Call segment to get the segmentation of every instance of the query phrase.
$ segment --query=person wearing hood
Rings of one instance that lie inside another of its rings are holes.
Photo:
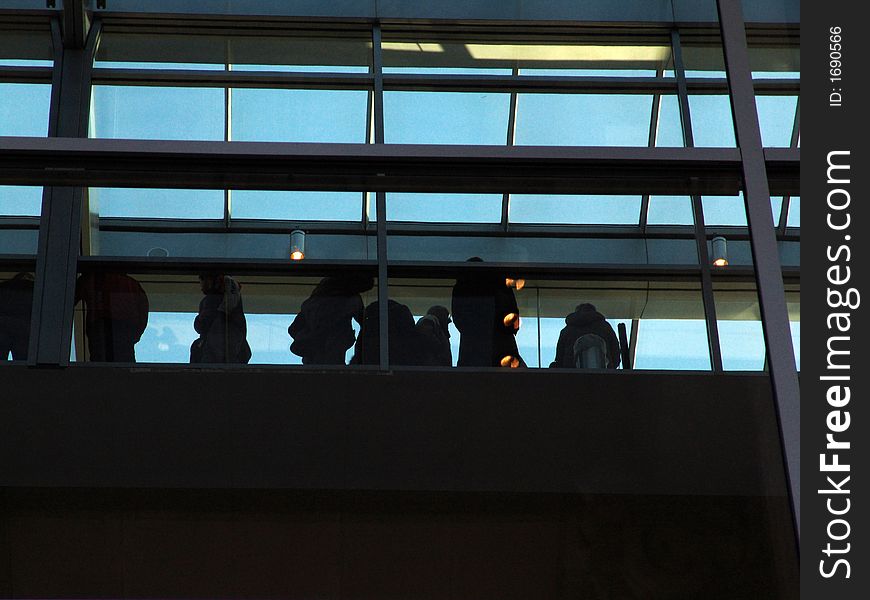
[[[454,323],[461,335],[457,367],[507,367],[514,368],[526,366],[519,353],[515,337],[520,327],[520,313],[513,289],[508,285],[504,276],[490,273],[479,273],[458,277],[453,289],[451,308]],[[465,262],[484,262],[478,257],[472,257]]]
[[[247,364],[253,354],[246,340],[247,330],[241,295],[241,285],[230,276],[214,273],[204,273],[199,276],[201,289],[204,295],[199,306],[199,311],[194,323],[194,328],[201,336],[191,344],[191,363],[236,363]]]
[[[427,313],[418,320],[415,327],[419,337],[421,346],[421,364],[425,366],[439,366],[448,367],[452,366],[452,353],[450,345],[450,335],[448,326],[451,322],[448,309],[443,306],[436,305],[428,309]]]
[[[408,306],[390,299],[387,304],[389,357],[390,365],[412,366],[421,364],[419,339],[412,314]],[[372,365],[379,364],[380,341],[379,330],[379,301],[374,301],[365,308],[362,327],[354,348],[354,355],[351,360],[351,364]]]
[[[605,359],[605,366],[609,369],[616,369],[620,363],[620,348],[618,338],[612,327],[601,313],[597,311],[594,305],[588,303],[584,303],[577,306],[574,312],[565,318],[565,327],[561,330],[556,349],[556,355],[554,361],[550,364],[550,368],[578,368],[578,359],[575,355],[578,340],[585,335],[591,334],[599,337],[606,344]]]
[[[289,350],[302,358],[302,363],[306,365],[344,365],[347,350],[354,345],[355,337],[352,322],[363,323],[364,306],[360,293],[373,289],[374,282],[371,276],[351,275],[338,277],[326,277],[321,280],[308,299],[304,301],[299,312],[287,330],[293,341]]]

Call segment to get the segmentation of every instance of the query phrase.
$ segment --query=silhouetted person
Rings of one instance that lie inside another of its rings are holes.
[[[29,337],[34,285],[34,279],[32,273],[19,273],[11,279],[0,283],[0,361],[6,361],[11,352],[12,360],[26,360],[28,355]]]
[[[520,325],[519,310],[513,290],[507,286],[504,276],[483,273],[459,277],[453,289],[451,312],[454,323],[461,334],[457,365],[461,367],[476,366],[486,367],[501,366],[513,367],[526,366],[519,355],[515,337]],[[473,257],[467,262],[483,262],[479,257]]]
[[[88,345],[90,362],[135,362],[135,354],[134,347],[147,327],[149,311],[149,304],[147,296],[140,284],[133,278],[121,273],[101,272],[89,272],[81,275],[76,282],[75,302],[82,301],[84,308],[85,332]]]
[[[199,312],[194,322],[194,329],[201,335],[191,346],[191,363],[247,363],[253,355],[246,339],[247,330],[241,295],[241,286],[232,277],[217,273],[200,274],[200,284],[204,297],[199,304]]]
[[[411,311],[407,306],[392,300],[388,300],[388,324],[389,364],[394,365],[417,365],[421,364],[418,336]],[[350,364],[374,365],[379,364],[380,339],[379,334],[379,304],[376,300],[365,308],[362,327],[354,349],[354,354]]]
[[[612,327],[601,313],[597,311],[593,304],[584,303],[577,306],[574,312],[565,318],[566,325],[560,333],[556,349],[556,357],[549,367],[581,368],[591,360],[594,367],[616,369],[620,363],[620,347],[617,335]],[[596,349],[602,345],[603,364],[597,365],[595,359]]]
[[[288,333],[293,339],[290,349],[295,355],[302,356],[302,364],[327,365],[345,365],[346,351],[354,345],[355,335],[352,324],[354,320],[362,326],[364,307],[360,294],[371,289],[374,284],[372,277],[351,275],[339,277],[327,277],[321,280],[308,299],[304,301],[298,314],[288,329]]]
[[[428,309],[427,314],[418,320],[415,327],[419,337],[420,351],[420,364],[426,366],[443,366],[448,367],[452,366],[452,353],[450,343],[450,335],[448,326],[451,322],[448,309],[442,306],[434,306]]]

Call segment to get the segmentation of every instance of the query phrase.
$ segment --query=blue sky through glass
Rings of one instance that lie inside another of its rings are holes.
[[[696,147],[734,147],[736,143],[729,97],[724,95],[689,95],[689,106],[692,119],[693,140]]]
[[[41,205],[43,193],[43,188],[40,186],[4,186],[0,186],[0,216],[39,216],[41,213]]]
[[[614,195],[610,196],[576,195],[554,195],[512,194],[510,200],[510,221],[517,223],[584,224],[637,224],[640,216],[641,196]]]
[[[452,223],[483,223],[500,222],[503,194],[445,194],[423,193],[387,193],[387,214],[390,221],[420,222],[429,223],[439,222]]]
[[[646,319],[639,322],[636,356],[634,368],[656,370],[711,370],[709,354],[708,341],[705,321],[694,319],[675,320],[671,319]]]
[[[362,217],[362,192],[255,191],[243,190],[233,190],[230,195],[231,211],[233,219],[276,219],[310,221],[360,221]]]
[[[622,146],[648,146],[652,102],[652,96],[640,94],[518,94],[515,141],[516,145]]]
[[[224,219],[224,194],[222,190],[176,189],[98,188],[91,188],[89,194],[93,208],[97,209],[101,217],[154,218],[193,219]]]
[[[755,96],[763,146],[768,147],[790,147],[797,101],[797,96]]]
[[[106,86],[98,85],[93,87],[93,102],[92,137],[101,138],[132,139],[201,140],[224,140],[225,114],[224,90],[215,88],[124,86]]]
[[[0,83],[0,136],[29,136],[36,137],[47,136],[50,104],[51,85],[42,84]]]
[[[510,95],[502,93],[450,92],[384,92],[385,143],[426,144],[460,144],[503,145],[507,144],[507,126]]]
[[[241,88],[231,90],[232,112],[231,139],[235,141],[264,141],[338,143],[366,143],[367,108],[368,92],[355,90],[256,89]]]

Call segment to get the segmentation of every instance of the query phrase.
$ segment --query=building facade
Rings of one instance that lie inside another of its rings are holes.
[[[419,3],[397,0],[202,2],[159,0],[9,0],[0,7],[0,505],[0,595],[7,597],[113,597],[464,598],[468,597],[719,598],[797,597],[799,540],[800,132],[799,2],[722,0],[457,2]]]

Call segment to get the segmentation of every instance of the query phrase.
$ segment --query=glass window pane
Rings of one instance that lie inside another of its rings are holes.
[[[675,95],[663,95],[660,99],[659,111],[656,135],[656,147],[684,147],[684,142],[678,100]]]
[[[335,35],[312,36],[238,35],[158,35],[113,32],[108,25],[97,52],[95,66],[100,67],[180,69],[224,69],[228,64],[232,70],[249,70],[365,73],[370,70],[371,56],[371,35],[358,35],[344,30]]]
[[[0,83],[0,136],[47,136],[50,106],[51,84],[42,84]]]
[[[266,191],[234,190],[230,192],[231,214],[233,219],[272,219],[310,221],[361,221],[363,194],[359,192],[281,191]]]
[[[502,93],[408,92],[384,92],[385,138],[386,143],[426,144],[466,144],[505,145],[507,141],[507,129],[510,95]]]
[[[220,190],[176,189],[97,188],[89,188],[89,209],[103,217],[147,218],[170,219],[224,219],[224,192]]]
[[[709,227],[714,226],[747,226],[745,207],[742,191],[736,196],[702,196],[702,203],[704,216],[705,226]]]
[[[640,94],[519,94],[517,101],[516,134],[515,144],[520,145],[623,146],[648,146],[652,103],[652,96]]]
[[[620,224],[637,225],[639,221],[641,201],[641,196],[616,195],[612,196],[577,195],[550,195],[512,194],[510,198],[510,221],[516,223],[571,224],[600,224],[611,225]]]
[[[634,368],[656,370],[710,370],[709,348],[705,321],[701,319],[644,319],[638,325],[637,347]]]
[[[790,199],[787,221],[787,227],[800,227],[800,196],[795,196]]]
[[[366,143],[366,133],[368,92],[352,90],[317,90],[253,89],[231,89],[232,119],[231,139],[237,141],[266,141],[344,143]]]
[[[128,86],[108,86],[96,85],[93,90],[91,137],[100,138],[135,139],[224,140],[225,112],[224,89],[211,88]]]
[[[692,209],[691,198],[684,196],[650,196],[649,203],[647,221],[648,225],[692,225],[694,222]]]
[[[756,96],[756,102],[763,146],[768,147],[790,147],[797,101],[797,96]]]
[[[800,79],[800,57],[799,34],[790,34],[792,38],[770,39],[765,39],[747,31],[749,60],[753,78],[782,79]],[[786,39],[791,39],[790,44]]]
[[[723,365],[725,371],[759,371],[764,369],[766,352],[757,293],[754,285],[746,284],[716,282],[714,286],[714,293],[717,321]]]
[[[0,271],[0,363],[10,360],[21,361],[27,360],[29,348],[31,317],[35,281],[33,272],[34,264],[24,268],[29,270],[20,272]]]
[[[449,194],[427,193],[387,193],[387,213],[389,221],[398,221],[432,223],[436,222],[449,223],[485,223],[500,222],[503,194]]]
[[[45,29],[25,30],[13,30],[5,28],[0,28],[0,66],[20,66],[51,67],[53,63],[53,55],[51,35],[47,26],[47,21],[43,21]],[[8,27],[16,27],[11,22]]]
[[[700,29],[690,29],[680,28],[680,39],[686,78],[726,78],[724,55],[720,36],[718,30]]]
[[[782,210],[783,197],[771,197],[771,208],[774,227],[778,226]]]
[[[694,142],[695,147],[734,147],[736,143],[729,97],[721,95],[689,95],[689,102]]]
[[[385,72],[427,73],[436,70],[442,73],[510,74],[515,67],[521,74],[542,76],[551,75],[587,75],[606,74],[610,76],[655,76],[657,69],[662,68],[670,58],[670,46],[667,37],[660,35],[634,36],[629,40],[623,41],[609,37],[577,34],[570,37],[549,36],[526,39],[516,35],[510,38],[498,39],[490,35],[478,38],[472,37],[443,36],[414,32],[409,33],[385,31],[383,45]]]
[[[39,216],[41,213],[41,209],[43,190],[42,186],[10,186],[0,185],[0,216]]]

